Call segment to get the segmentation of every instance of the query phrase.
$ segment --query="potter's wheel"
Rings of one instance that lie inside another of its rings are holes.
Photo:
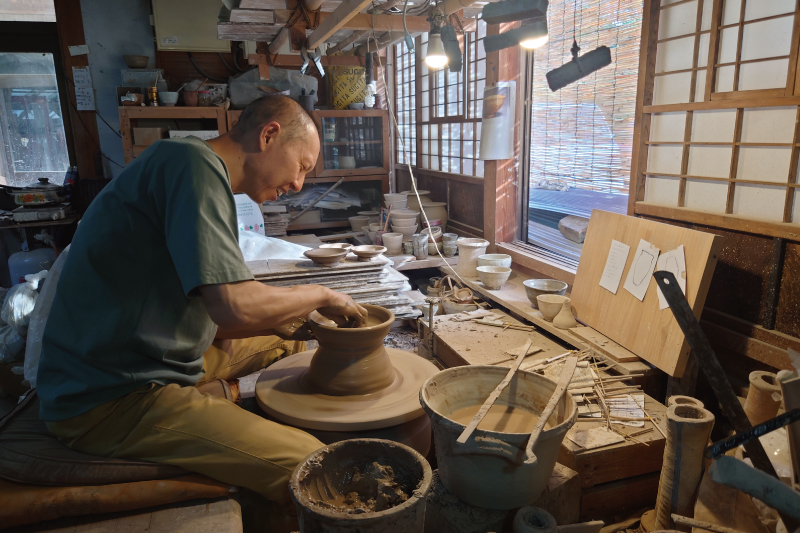
[[[259,376],[255,391],[259,406],[277,420],[297,427],[329,431],[349,431],[382,428],[406,422],[425,415],[419,401],[419,392],[423,383],[438,371],[434,365],[415,354],[391,348],[385,348],[395,372],[395,380],[386,388],[370,394],[346,396],[334,396],[314,392],[304,379],[315,351],[304,351],[276,362]]]

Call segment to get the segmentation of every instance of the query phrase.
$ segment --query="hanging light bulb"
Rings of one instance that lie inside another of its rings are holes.
[[[438,31],[435,33],[430,33],[427,45],[427,51],[425,61],[429,68],[439,69],[445,66],[448,60],[446,55],[444,49],[440,33]]]
[[[546,20],[544,19],[535,22],[532,24],[518,29],[524,32],[524,34],[520,36],[520,46],[527,49],[535,49],[540,47],[547,43],[549,39],[549,35]]]

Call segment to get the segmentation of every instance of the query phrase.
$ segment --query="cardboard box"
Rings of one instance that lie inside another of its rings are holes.
[[[158,140],[168,138],[169,136],[169,129],[165,127],[133,127],[133,141],[134,145],[143,146],[148,146],[154,143]]]

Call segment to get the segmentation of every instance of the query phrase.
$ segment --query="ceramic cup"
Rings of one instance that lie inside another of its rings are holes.
[[[443,246],[443,253],[445,257],[450,258],[455,256],[457,251],[457,245],[454,243],[444,243]]]
[[[478,266],[492,266],[511,267],[512,259],[510,255],[504,254],[483,254],[478,257]]]
[[[369,218],[366,216],[354,216],[348,218],[351,226],[352,231],[357,231],[364,225],[369,223]]]
[[[402,243],[403,235],[402,233],[386,232],[381,236],[383,244],[387,249],[386,254],[391,256],[400,255],[402,252]]]
[[[459,238],[457,234],[453,233],[445,233],[442,235],[442,239],[445,244],[450,243],[456,244],[455,243],[458,238]]]
[[[537,296],[538,307],[542,314],[544,319],[551,322],[563,307],[564,302],[568,300],[568,297],[552,294],[546,294]]]
[[[413,234],[412,237],[414,256],[420,260],[428,258],[428,234]]]
[[[403,242],[403,250],[405,254],[409,255],[413,255],[413,245],[412,241],[407,241]]]

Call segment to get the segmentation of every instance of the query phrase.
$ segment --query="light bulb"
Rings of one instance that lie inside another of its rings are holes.
[[[547,43],[549,39],[549,35],[543,35],[545,36],[529,39],[527,39],[520,42],[520,46],[527,49],[535,49],[540,47]]]
[[[448,60],[444,50],[443,44],[439,33],[432,33],[429,36],[425,61],[429,68],[437,69],[442,68],[447,64]]]

